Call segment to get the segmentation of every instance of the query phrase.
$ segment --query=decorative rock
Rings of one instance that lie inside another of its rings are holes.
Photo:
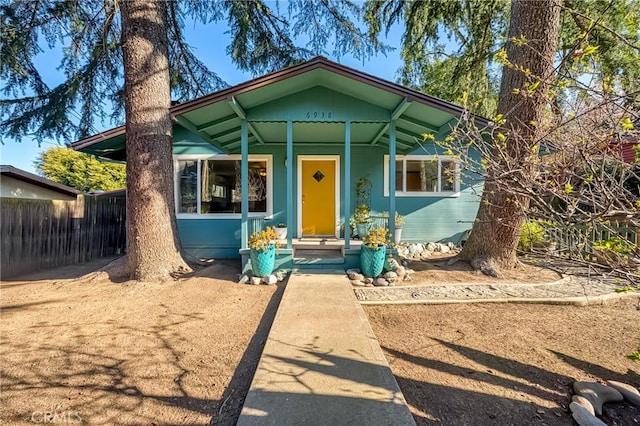
[[[391,257],[389,258],[388,258],[385,264],[385,269],[387,269],[389,271],[394,271],[400,266],[399,262],[395,259]]]
[[[451,251],[451,249],[445,244],[439,244],[439,251],[442,253],[447,253]]]
[[[396,272],[388,271],[390,272],[385,273],[383,277],[388,280],[391,279],[395,279],[399,276],[398,275]]]
[[[409,253],[410,256],[415,257],[419,257],[420,255],[425,249],[424,245],[420,243],[414,243],[409,245],[408,249]]]
[[[242,274],[239,279],[238,282],[238,283],[243,284],[245,284],[249,282],[250,278],[247,274]]]
[[[365,287],[371,287],[375,286],[371,283],[367,283],[366,285],[365,283]]]
[[[569,407],[572,413],[573,419],[581,426],[606,426],[606,424],[596,417],[585,408],[581,405],[575,402],[571,402]]]
[[[402,248],[398,248],[397,251],[398,255],[402,257],[407,257],[409,254],[408,248],[404,247],[400,247]]]
[[[412,281],[412,277],[408,274],[407,274],[403,277],[403,281]]]
[[[383,278],[376,278],[373,283],[375,287],[376,286],[387,286],[390,284]]]
[[[277,277],[278,282],[281,282],[288,277],[288,271],[285,269],[281,269],[275,272],[276,279]]]
[[[369,277],[365,277],[365,279],[363,280],[365,284],[371,284],[373,283],[373,279]]]
[[[359,273],[355,273],[351,272],[353,273],[348,274],[349,279],[353,281],[354,280],[360,281],[364,280],[365,276]]]
[[[451,250],[452,250],[456,248],[456,245],[452,242],[448,242],[447,245]]]
[[[270,274],[270,275],[263,277],[262,282],[267,285],[273,285],[277,283],[278,281],[277,277],[273,274]]]
[[[436,245],[435,243],[430,242],[426,245],[425,249],[432,252],[436,251],[437,246]]]
[[[630,385],[621,382],[615,381],[607,381],[608,385],[613,388],[620,392],[627,401],[636,406],[640,407],[640,391],[634,387]]]
[[[349,275],[353,273],[357,273],[357,274],[361,273],[361,270],[359,269],[355,268],[353,269],[348,269],[346,272],[347,275]]]
[[[593,407],[597,415],[602,415],[602,404],[609,402],[619,402],[623,401],[623,396],[618,390],[599,383],[591,382],[574,382],[573,387],[575,392],[589,400]]]
[[[352,280],[350,281],[353,286],[360,287],[365,286],[365,283],[363,281],[359,280]]]
[[[406,273],[406,271],[404,267],[402,266],[398,266],[395,271],[395,274],[396,272],[398,278],[403,278]]]
[[[249,282],[247,283],[253,285],[257,285],[261,284],[262,280],[262,278],[261,277],[257,277],[253,276],[254,277],[251,277]]]
[[[591,415],[595,415],[595,412],[593,406],[589,400],[579,395],[574,395],[572,398],[572,403],[578,404],[579,405],[586,409]]]

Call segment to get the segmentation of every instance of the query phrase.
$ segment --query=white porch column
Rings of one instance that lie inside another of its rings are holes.
[[[389,220],[388,224],[392,242],[395,242],[395,223],[396,201],[395,193],[396,165],[396,121],[391,119],[389,133],[389,183],[388,181],[389,188]]]
[[[248,130],[247,122],[244,118],[241,122],[241,248],[246,249],[248,246],[248,211],[249,207],[248,202]]]
[[[293,249],[292,243],[294,228],[294,224],[293,220],[294,216],[293,209],[293,195],[294,191],[293,184],[293,167],[295,163],[293,156],[293,131],[292,120],[288,119],[287,122],[286,161],[287,196],[286,202],[287,214],[287,220],[286,220],[288,232],[287,233],[287,248]]]
[[[344,162],[344,200],[344,231],[345,249],[350,249],[350,212],[351,190],[350,186],[351,184],[350,170],[351,162],[351,124],[350,120],[346,120],[345,125]]]

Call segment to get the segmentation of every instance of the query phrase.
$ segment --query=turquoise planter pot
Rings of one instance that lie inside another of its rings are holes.
[[[361,247],[360,257],[361,269],[363,274],[368,277],[376,277],[380,275],[384,266],[386,255],[386,246],[382,245],[371,248],[363,244]]]
[[[275,244],[270,244],[267,249],[263,251],[259,251],[252,249],[250,251],[250,258],[252,267],[253,275],[259,277],[263,277],[267,276],[272,273],[275,265]]]

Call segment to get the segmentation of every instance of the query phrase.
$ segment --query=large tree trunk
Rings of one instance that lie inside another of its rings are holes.
[[[166,31],[166,5],[164,1],[127,0],[120,3],[122,18],[122,47],[124,63],[125,89],[124,93],[126,117],[127,182],[128,252],[121,266],[124,273],[134,279],[142,281],[160,281],[168,279],[174,274],[191,270],[183,259],[177,232],[173,192],[172,127],[169,111],[170,103],[170,92],[167,36]]]
[[[502,114],[505,121],[500,130],[506,137],[504,151],[507,159],[492,166],[487,171],[487,177],[477,217],[470,236],[461,253],[461,258],[471,263],[473,267],[489,275],[498,276],[501,270],[518,266],[516,251],[521,227],[530,201],[525,197],[516,195],[494,180],[503,171],[501,166],[507,164],[510,170],[522,170],[525,174],[529,166],[527,159],[542,133],[538,124],[543,122],[543,115],[547,102],[547,90],[553,74],[553,62],[557,46],[561,0],[512,0],[509,36],[506,47],[507,59],[514,66],[504,66],[499,97],[498,114]],[[524,36],[525,43],[514,43],[512,39],[522,40]],[[498,158],[498,148],[494,148],[494,158]],[[537,88],[531,85],[539,80]],[[529,76],[523,70],[530,70]],[[520,89],[519,94],[513,89]]]

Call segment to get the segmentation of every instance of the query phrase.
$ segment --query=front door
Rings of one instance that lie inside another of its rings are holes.
[[[336,161],[332,160],[303,159],[301,170],[301,191],[302,213],[302,237],[317,236],[335,236],[336,224],[335,212],[336,204]]]

